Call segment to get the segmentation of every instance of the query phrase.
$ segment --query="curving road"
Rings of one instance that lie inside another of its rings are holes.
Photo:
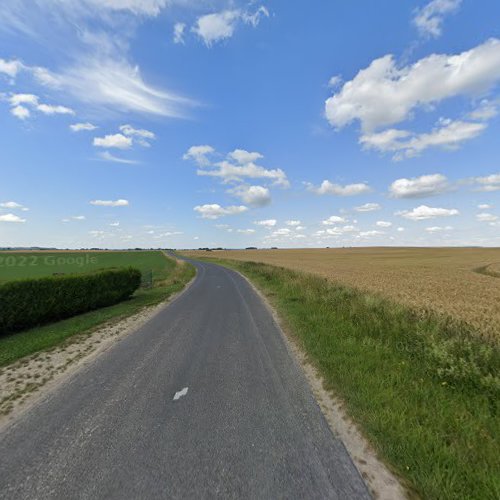
[[[312,395],[300,368],[289,353],[281,333],[261,300],[244,279],[236,273],[215,265],[196,262],[197,278],[188,290],[137,331],[124,338],[92,363],[78,371],[66,382],[3,431],[0,437],[0,499],[57,499],[256,498],[308,498],[369,499],[369,494],[342,443],[333,436]]]

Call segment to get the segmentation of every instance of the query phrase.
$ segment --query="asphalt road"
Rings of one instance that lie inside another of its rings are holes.
[[[190,288],[140,329],[124,338],[92,363],[78,371],[0,434],[0,499],[65,499],[248,498],[308,498],[366,499],[371,497],[341,442],[333,436],[309,388],[300,368],[287,349],[281,333],[261,300],[244,279],[236,273],[212,264],[196,263],[198,276]]]

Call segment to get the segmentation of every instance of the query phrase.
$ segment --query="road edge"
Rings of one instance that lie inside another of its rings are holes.
[[[410,498],[409,492],[404,486],[401,481],[378,456],[375,450],[362,433],[358,426],[351,418],[345,409],[343,401],[335,395],[332,391],[325,389],[323,378],[315,366],[308,360],[308,356],[299,345],[286,322],[276,311],[265,294],[246,276],[234,268],[226,268],[236,273],[244,279],[259,297],[271,315],[284,340],[286,346],[291,356],[301,368],[313,395],[332,432],[343,444],[357,469],[374,498],[388,500],[404,500]]]

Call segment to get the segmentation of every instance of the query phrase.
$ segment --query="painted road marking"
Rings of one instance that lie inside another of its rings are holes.
[[[173,399],[174,401],[177,400],[182,397],[186,395],[188,391],[188,387],[184,387],[181,391],[176,392]]]

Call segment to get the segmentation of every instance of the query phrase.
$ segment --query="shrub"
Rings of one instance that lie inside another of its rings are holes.
[[[13,281],[0,286],[0,335],[13,332],[66,318],[95,309],[115,304],[131,296],[140,285],[141,281],[141,274],[139,270],[132,268],[124,268],[79,275],[53,276],[44,278]]]

